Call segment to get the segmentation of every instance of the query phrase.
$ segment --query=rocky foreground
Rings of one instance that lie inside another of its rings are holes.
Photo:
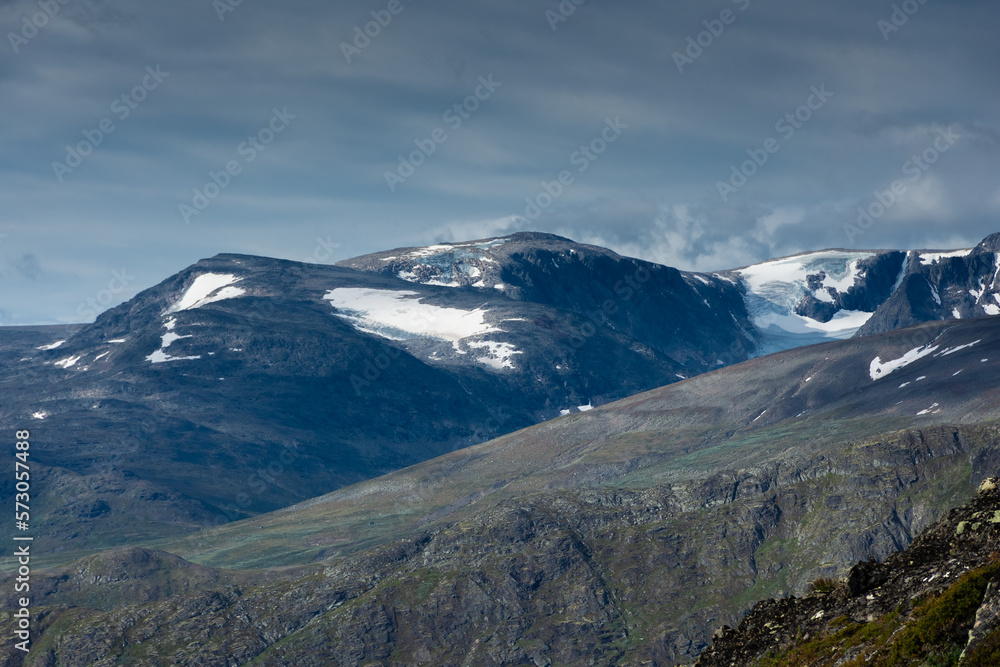
[[[909,549],[893,554],[883,562],[860,562],[849,571],[846,581],[816,580],[813,592],[803,598],[770,599],[757,604],[735,630],[724,625],[716,634],[713,646],[700,657],[694,667],[870,665],[881,666],[931,665],[994,666],[1000,664],[1000,491],[997,479],[984,480],[978,497],[920,533]]]

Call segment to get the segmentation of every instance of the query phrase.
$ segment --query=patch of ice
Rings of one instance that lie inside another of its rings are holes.
[[[974,250],[970,248],[971,249],[958,250],[950,252],[930,253],[920,253],[919,255],[922,265],[927,266],[937,263],[940,259],[955,257],[964,257],[969,255]]]
[[[48,345],[36,347],[36,349],[41,350],[52,350],[58,348],[66,342],[65,340],[60,340]]]
[[[244,294],[246,290],[232,285],[242,279],[230,274],[207,273],[198,276],[180,299],[165,312],[168,314],[200,307],[207,304],[227,299],[238,297]]]
[[[54,365],[59,366],[65,369],[71,368],[81,359],[83,355],[79,355],[68,357],[55,362],[54,361]]]
[[[357,329],[393,340],[425,337],[448,341],[459,351],[459,341],[474,336],[503,331],[485,321],[485,311],[481,308],[470,311],[422,303],[417,292],[362,288],[336,288],[322,297],[338,310],[337,315],[348,321]]]
[[[930,355],[937,350],[940,346],[928,346],[930,345],[912,349],[898,359],[888,361],[883,363],[878,355],[872,361],[869,368],[870,376],[873,381],[877,380],[926,356]]]

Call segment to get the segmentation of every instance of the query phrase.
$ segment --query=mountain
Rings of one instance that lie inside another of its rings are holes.
[[[759,334],[760,346],[758,354],[826,340],[881,333],[930,321],[979,317],[1000,314],[1000,233],[987,238],[975,248],[951,251],[863,251],[829,250],[799,254],[717,274],[737,282],[745,295],[747,309]]]
[[[748,357],[754,348],[753,331],[737,288],[723,279],[699,280],[670,268],[619,256],[609,251],[543,235],[519,235],[479,245],[510,246],[504,267],[511,288],[481,290],[426,285],[340,266],[323,266],[241,255],[223,255],[203,260],[105,313],[90,325],[70,329],[0,330],[0,342],[11,340],[0,381],[0,428],[32,427],[38,494],[33,516],[40,533],[38,551],[61,552],[128,544],[150,537],[173,535],[275,509],[569,412],[580,411]],[[12,480],[3,480],[0,488],[13,492]]]
[[[90,326],[0,329],[0,427],[19,430],[29,423],[38,441],[34,462],[40,480],[33,517],[41,532],[36,549],[64,562],[80,552],[175,535],[266,512],[566,414],[577,414],[609,402],[781,349],[944,317],[948,308],[969,316],[992,313],[997,288],[995,236],[971,250],[948,253],[822,251],[713,274],[684,272],[548,234],[522,233],[494,239],[388,251],[324,266],[242,255],[221,255],[201,261],[101,315]],[[13,481],[4,479],[0,489],[11,492]]]
[[[911,543],[918,532],[973,495],[980,482],[1000,469],[1000,318],[927,323],[903,330],[785,351],[707,373],[581,413],[574,413],[283,509],[191,535],[98,554],[61,569],[36,573],[37,664],[98,665],[128,661],[215,665],[463,665],[668,665],[695,660],[719,625],[734,625],[759,599],[803,592],[816,578],[844,575],[858,560],[883,559]],[[14,661],[13,647],[5,645],[0,657]],[[10,632],[11,618],[0,619],[0,632]]]
[[[819,580],[812,593],[803,598],[770,599],[757,604],[736,630],[725,626],[716,633],[713,646],[699,657],[695,667],[793,666],[806,664],[815,667],[862,663],[877,667],[959,664],[968,667],[992,667],[1000,663],[1000,543],[1000,479],[984,480],[978,496],[967,504],[948,513],[947,517],[925,529],[906,550],[892,554],[883,562],[858,562],[842,582]]]

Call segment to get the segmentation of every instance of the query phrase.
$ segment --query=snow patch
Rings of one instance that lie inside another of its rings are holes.
[[[487,349],[487,355],[483,357],[476,357],[477,361],[498,370],[515,368],[510,358],[516,354],[523,354],[523,352],[518,350],[510,343],[493,341],[474,341],[472,342],[467,342],[468,347],[475,349],[479,349],[483,348]]]
[[[928,356],[940,348],[936,345],[932,346],[929,345],[912,349],[898,359],[888,361],[883,363],[878,355],[872,361],[869,368],[870,376],[873,381],[877,380],[924,357]]]
[[[459,352],[459,341],[470,337],[503,331],[485,321],[485,310],[480,308],[470,311],[422,303],[417,292],[362,288],[338,288],[328,292],[324,297],[338,311],[336,315],[346,320],[359,330],[393,340],[403,340],[422,337],[450,341]]]
[[[62,345],[67,341],[63,340],[59,340],[51,344],[40,346],[35,349],[42,350],[47,350],[45,351],[56,349]]]
[[[125,343],[128,339],[112,339],[106,342],[109,342],[107,343],[118,344]]]
[[[968,256],[974,250],[970,248],[971,249],[958,250],[950,252],[932,253],[920,253],[919,257],[922,265],[927,266],[932,265],[945,258],[960,257]]]
[[[170,307],[165,313],[168,314],[200,307],[207,304],[227,299],[238,297],[244,294],[246,290],[232,285],[242,279],[230,274],[205,273],[197,277],[181,298]]]
[[[946,349],[934,355],[936,357],[947,356],[956,352],[966,349],[970,348],[981,342],[981,338],[971,343],[950,348],[946,348]]]
[[[711,286],[712,284],[711,282],[701,275],[692,273],[690,274],[686,274],[687,277],[693,278],[697,280],[707,286]]]
[[[569,409],[561,409],[560,412],[560,416],[563,416],[571,414],[571,410]]]
[[[190,335],[181,336],[173,332],[176,325],[176,318],[171,318],[163,323],[168,332],[161,336],[161,347],[146,357],[147,360],[154,364],[172,361],[201,359],[201,355],[178,357],[171,356],[166,353],[166,348],[177,340],[193,337]]]
[[[577,406],[580,412],[584,412],[589,411],[593,409],[592,402],[587,403],[589,404]]]
[[[983,309],[986,314],[991,316],[1000,315],[1000,306],[993,304],[983,304]]]
[[[109,352],[111,351],[106,351],[96,356],[94,360],[95,361],[99,360],[104,357],[111,353]]]
[[[940,406],[935,401],[929,408],[922,410],[915,415],[919,416],[925,415],[930,413]]]
[[[32,415],[33,419],[44,420],[48,415],[49,414],[43,411],[39,411],[34,413]]]
[[[71,368],[81,359],[83,355],[71,356],[54,362],[54,365],[59,366],[65,369]]]
[[[937,305],[941,306],[942,304],[941,298],[938,290],[936,286],[932,284],[929,284],[931,291],[932,297],[937,304]]]

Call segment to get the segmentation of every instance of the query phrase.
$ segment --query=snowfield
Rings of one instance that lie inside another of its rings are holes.
[[[404,340],[416,337],[428,337],[451,342],[458,352],[460,340],[502,330],[485,322],[485,312],[482,308],[469,311],[426,304],[420,301],[418,293],[411,291],[400,291],[366,288],[338,288],[328,292],[323,298],[339,311],[337,315],[348,321],[357,329],[393,340]]]
[[[925,266],[932,265],[945,258],[958,257],[965,257],[972,253],[973,248],[948,252],[930,253],[919,253],[921,264]]]
[[[223,274],[207,273],[198,276],[182,297],[169,308],[165,314],[169,314],[200,307],[210,303],[241,296],[245,293],[244,289],[232,285],[242,279],[230,274]]]
[[[450,342],[455,353],[462,354],[480,350],[485,352],[474,357],[476,361],[497,370],[514,369],[513,355],[523,354],[510,343],[478,339],[488,334],[503,333],[502,329],[487,322],[485,318],[487,311],[482,308],[467,310],[438,306],[422,302],[418,293],[406,290],[401,291],[369,288],[337,288],[328,292],[324,297],[337,311],[336,315],[347,321],[358,330],[392,340],[403,341],[426,338]]]

